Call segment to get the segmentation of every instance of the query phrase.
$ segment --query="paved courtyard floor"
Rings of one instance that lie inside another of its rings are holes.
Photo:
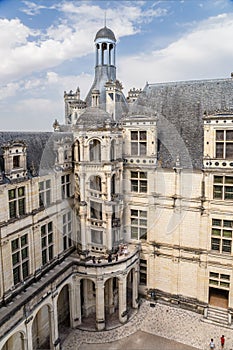
[[[84,329],[81,325],[81,329],[65,329],[60,334],[62,341],[62,350],[144,350],[208,350],[209,346],[210,338],[213,338],[216,345],[215,350],[221,350],[220,338],[223,333],[225,335],[226,343],[224,350],[233,350],[233,326],[229,327],[225,327],[207,322],[203,317],[203,315],[174,306],[159,303],[153,304],[148,301],[142,300],[138,312],[133,313],[126,324],[117,326],[113,323],[113,328],[109,327],[105,330],[96,332],[93,327]]]
[[[141,331],[137,331],[137,332],[129,336],[119,340],[112,342],[108,343],[96,344],[89,344],[85,343],[76,348],[81,350],[123,350],[121,349],[130,350],[196,350],[197,348],[192,347],[170,340],[164,338],[159,336],[154,335]]]

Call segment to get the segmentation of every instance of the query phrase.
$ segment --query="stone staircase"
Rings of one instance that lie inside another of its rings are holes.
[[[213,307],[209,306],[208,308],[206,321],[209,322],[222,326],[226,326],[228,327],[230,326],[228,322],[228,313],[227,309],[220,308],[216,307]]]

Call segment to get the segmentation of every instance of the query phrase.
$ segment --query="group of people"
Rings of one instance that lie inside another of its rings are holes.
[[[224,349],[225,342],[225,338],[223,334],[220,339],[221,347],[221,349]],[[215,349],[215,344],[213,339],[212,337],[209,345],[210,350],[211,349]]]

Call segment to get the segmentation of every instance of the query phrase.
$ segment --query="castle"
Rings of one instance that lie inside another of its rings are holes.
[[[233,303],[232,268],[233,190],[233,78],[210,80],[147,84],[143,90],[131,89],[127,98],[122,93],[122,84],[116,79],[116,39],[114,33],[106,26],[98,31],[95,38],[96,63],[94,81],[84,101],[80,97],[80,90],[64,92],[65,112],[64,126],[56,120],[53,125],[54,133],[1,132],[0,179],[0,349],[7,350],[60,349],[63,324],[72,328],[85,326],[85,322],[96,331],[107,329],[112,319],[116,325],[126,323],[139,306],[139,295],[148,297],[154,302],[165,302],[198,312],[205,318],[227,325],[232,325]]]

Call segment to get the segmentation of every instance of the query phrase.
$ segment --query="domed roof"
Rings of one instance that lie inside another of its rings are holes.
[[[88,128],[95,129],[99,127],[104,127],[106,123],[111,122],[112,120],[111,115],[105,111],[97,107],[89,107],[81,114],[76,123],[76,125],[81,125],[85,128]]]
[[[97,33],[95,38],[95,42],[98,39],[103,38],[107,38],[113,40],[115,43],[116,41],[116,39],[114,34],[113,31],[105,26],[106,27],[101,28]]]

